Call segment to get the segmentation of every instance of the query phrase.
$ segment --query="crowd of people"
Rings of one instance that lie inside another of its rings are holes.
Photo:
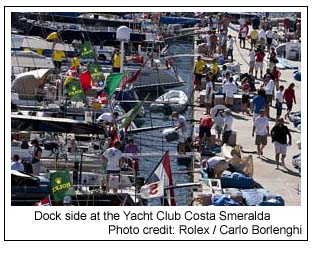
[[[211,115],[211,109],[214,104],[213,96],[221,93],[224,97],[223,103],[227,108],[224,112],[223,124],[217,128],[222,131],[222,144],[227,143],[232,132],[233,120],[231,109],[233,110],[234,98],[234,94],[241,93],[242,97],[241,106],[241,113],[252,116],[253,120],[252,129],[252,136],[255,137],[255,143],[259,158],[263,155],[263,151],[268,142],[266,137],[271,136],[275,148],[276,158],[276,166],[279,167],[281,154],[281,164],[285,165],[285,158],[287,149],[287,145],[291,145],[291,135],[288,128],[285,124],[284,119],[288,119],[294,103],[296,103],[295,88],[295,83],[290,83],[286,89],[284,85],[280,85],[281,71],[277,68],[278,61],[277,54],[273,42],[277,35],[272,30],[269,19],[265,18],[260,22],[260,28],[249,31],[249,26],[245,23],[241,23],[238,33],[239,45],[237,45],[238,50],[249,50],[249,71],[241,77],[240,84],[234,80],[236,74],[228,71],[225,64],[222,69],[217,67],[217,71],[213,71],[213,65],[208,65],[199,55],[195,64],[194,73],[194,81],[195,89],[200,91],[203,77],[206,77],[206,90],[205,103],[206,109],[205,116],[201,118],[199,136],[201,145],[207,141],[211,135],[211,129],[215,123]],[[233,61],[234,44],[237,39],[221,26],[218,31],[219,35],[215,29],[207,33],[207,41],[208,49],[206,55],[209,57],[216,57],[216,53],[221,54],[226,61]],[[275,125],[270,131],[269,126],[269,120],[275,121]],[[273,116],[270,110],[273,106],[276,110],[276,115]],[[287,111],[283,115],[283,104],[287,105]],[[256,90],[255,82],[258,81],[259,85]],[[246,46],[246,41],[249,41],[250,46]],[[221,85],[221,92],[217,87]]]

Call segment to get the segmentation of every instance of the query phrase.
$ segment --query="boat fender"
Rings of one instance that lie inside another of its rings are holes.
[[[171,58],[170,59],[166,59],[165,64],[167,69],[171,69],[173,62]]]

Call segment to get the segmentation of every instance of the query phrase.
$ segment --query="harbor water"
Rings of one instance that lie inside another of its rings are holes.
[[[175,42],[170,45],[169,50],[169,55],[188,54],[190,56],[183,56],[174,58],[174,65],[177,69],[178,74],[185,82],[184,86],[176,88],[174,89],[184,91],[190,99],[192,91],[193,57],[190,55],[193,54],[193,46],[192,42],[187,43]],[[137,134],[132,136],[141,147],[140,148],[144,153],[153,152],[161,152],[165,153],[168,149],[172,153],[177,153],[177,142],[168,143],[164,140],[162,140],[162,129],[160,130],[155,130]],[[191,181],[191,175],[181,172],[182,171],[192,170],[190,165],[179,165],[176,157],[171,157],[170,159],[174,185],[175,184],[180,183],[186,183]],[[145,126],[150,126],[151,122],[147,117],[151,116],[153,125],[155,126],[168,125],[172,123],[172,119],[170,115],[166,116],[162,113],[150,113],[147,105],[145,108],[147,118],[145,122]],[[146,158],[140,159],[140,175],[143,175],[145,178],[148,177],[161,158],[155,157]],[[191,203],[192,195],[190,188],[184,188],[180,189],[175,189],[175,197],[177,205],[188,205]],[[191,119],[192,115],[192,108],[189,106],[183,114],[187,120]],[[152,199],[149,204],[152,205],[161,205],[161,200],[157,199]],[[189,133],[191,133],[191,122],[188,121],[189,127]]]

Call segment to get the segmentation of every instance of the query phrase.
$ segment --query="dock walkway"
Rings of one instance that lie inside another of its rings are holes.
[[[292,146],[288,147],[287,156],[285,160],[286,166],[277,170],[275,164],[275,155],[274,146],[271,142],[271,137],[268,138],[268,144],[264,150],[264,158],[259,159],[254,153],[253,157],[254,173],[253,177],[255,181],[262,185],[262,187],[274,194],[282,196],[285,200],[285,204],[289,206],[294,206],[301,205],[301,177],[298,173],[298,170],[293,167],[292,162],[292,156],[300,152],[296,144],[300,139],[301,134],[298,130],[294,128],[292,123],[286,122],[286,124],[291,131],[292,139]],[[252,135],[252,117],[233,112],[234,122],[233,127],[237,132],[237,144],[241,145],[244,151],[256,151],[255,139]],[[281,83],[286,89],[291,82],[295,82],[295,89],[297,104],[294,104],[293,111],[297,111],[301,110],[301,86],[300,82],[294,80],[293,75],[294,70],[290,69],[281,70]],[[248,72],[249,68],[248,64],[249,60],[249,54],[250,44],[246,41],[246,49],[240,49],[238,39],[236,44],[234,44],[234,59],[240,63],[241,71],[243,73]],[[205,111],[205,107],[194,107],[193,116],[194,120],[199,120]],[[195,103],[199,101],[199,92],[195,90],[193,101]],[[194,182],[200,182],[201,178],[200,174],[194,174]],[[275,108],[271,107],[270,110],[270,115],[275,117],[276,113]],[[296,66],[300,67],[301,63],[289,60],[290,63]],[[274,125],[276,121],[270,120],[270,130]],[[229,33],[237,37],[237,32],[230,30]],[[198,196],[200,192],[194,192],[194,199]],[[285,114],[286,108],[284,104],[283,109],[283,115]],[[262,83],[261,81],[260,84],[256,84],[257,89]],[[241,154],[246,156],[250,154]],[[275,105],[275,101],[273,101],[273,105]],[[195,170],[199,170],[195,166]]]

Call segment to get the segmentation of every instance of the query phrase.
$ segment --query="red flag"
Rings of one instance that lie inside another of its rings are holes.
[[[97,98],[97,102],[98,101],[102,104],[107,104],[108,102],[108,101],[107,97],[105,93],[100,94]]]
[[[44,198],[39,202],[35,203],[34,206],[51,206],[51,203],[49,198],[47,197],[45,198]]]
[[[76,68],[75,67],[71,67],[65,72],[65,76],[69,76],[76,77],[78,73],[77,72]]]
[[[170,163],[169,152],[170,151],[167,151],[157,166],[151,174],[146,181],[144,186],[142,186],[141,191],[141,197],[145,199],[149,199],[159,197],[167,197],[165,200],[167,204],[171,206],[175,206],[176,205],[174,197],[174,189],[170,187],[168,191],[168,186],[173,186],[173,182]]]
[[[92,79],[91,75],[89,71],[85,71],[81,73],[79,77],[81,85],[84,91],[91,89],[92,85]]]
[[[141,69],[140,69],[134,73],[132,77],[131,77],[125,81],[125,84],[128,84],[133,82],[136,81],[141,72]]]

